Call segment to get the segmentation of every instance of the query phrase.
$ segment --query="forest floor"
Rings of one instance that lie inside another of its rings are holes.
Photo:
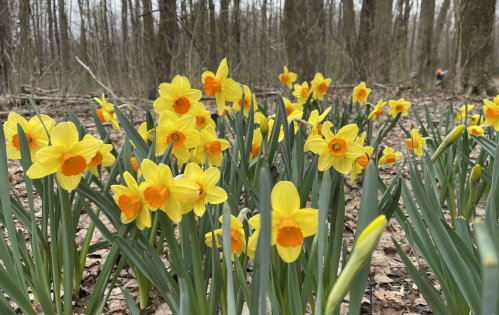
[[[402,261],[396,252],[391,236],[395,238],[410,257],[416,263],[414,255],[410,250],[405,234],[396,220],[392,217],[373,256],[371,268],[371,275],[363,303],[362,312],[366,314],[432,314],[426,302],[413,283]],[[448,107],[452,101],[455,107],[460,107],[465,102],[463,97],[440,91],[434,91],[430,93],[406,89],[375,87],[372,92],[378,93],[378,98],[386,100],[404,97],[422,114],[424,104],[436,103],[439,108],[443,106]],[[88,299],[104,262],[108,254],[108,249],[102,249],[88,256],[84,273],[80,298],[76,299],[74,314],[83,314]],[[362,185],[360,176],[353,184],[348,176],[345,180],[345,192],[346,212],[344,236],[348,243],[350,250],[353,242]],[[105,314],[128,314],[122,290],[126,287],[136,298],[138,294],[138,285],[135,277],[129,266],[120,271],[120,277],[115,288],[113,288]],[[69,106],[85,126],[88,132],[97,135],[87,100],[83,102],[73,102]],[[18,161],[9,161],[9,170],[12,185],[21,198],[27,198],[21,165]],[[150,306],[140,314],[170,315],[171,313],[157,291],[153,289],[150,293]],[[58,121],[62,120],[65,110],[65,103],[40,100],[38,105],[41,112],[49,114]],[[397,126],[390,133],[383,144],[392,147],[397,151],[405,150],[405,133]],[[145,110],[152,109],[152,101],[134,101],[134,120],[137,127],[145,118]],[[91,220],[87,215],[82,214],[76,235],[76,245],[81,246]],[[419,127],[412,113],[407,117],[402,117],[400,121],[406,130]],[[7,114],[12,110],[28,115],[27,107],[17,107],[5,106],[1,109],[0,116],[4,121]],[[394,168],[380,168],[380,177],[388,184],[396,174]],[[341,102],[348,97],[351,89],[333,89],[329,97],[334,100],[338,95]],[[112,132],[111,138],[115,145],[122,146],[124,139],[124,131]],[[479,113],[483,105],[482,98],[471,97],[466,99],[468,103],[477,105],[472,113]],[[486,200],[481,200],[477,209],[478,215],[483,215]],[[104,240],[102,234],[96,229],[92,243]],[[429,268],[424,264],[425,271],[438,288],[440,288]],[[341,308],[342,313],[348,312],[348,294]],[[214,112],[214,101],[206,101],[205,104]],[[404,178],[408,180],[408,168],[403,170]],[[35,214],[41,220],[41,208]],[[108,223],[107,219],[101,213],[101,219]],[[404,211],[404,204],[400,202],[400,206]],[[4,235],[6,230],[2,227]]]

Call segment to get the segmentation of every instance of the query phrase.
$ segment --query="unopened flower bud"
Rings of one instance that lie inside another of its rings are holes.
[[[465,125],[460,125],[456,127],[444,138],[444,140],[443,141],[437,149],[431,159],[432,163],[434,163],[443,152],[451,145],[458,141],[458,140],[461,136],[465,128]]]
[[[478,164],[474,166],[472,170],[472,174],[474,178],[478,183],[479,179],[480,181],[481,175],[482,170],[480,165]]]
[[[260,130],[262,137],[266,137],[269,131],[269,128],[267,120],[265,117],[261,117],[260,122]]]

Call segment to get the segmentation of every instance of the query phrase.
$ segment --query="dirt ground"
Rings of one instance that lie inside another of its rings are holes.
[[[424,299],[411,280],[407,270],[397,254],[391,239],[393,235],[415,262],[413,254],[410,250],[406,237],[396,220],[392,217],[373,256],[371,268],[371,276],[366,291],[362,312],[366,314],[432,314]],[[423,109],[422,105],[434,102],[439,106],[450,106],[451,101],[454,107],[460,107],[464,101],[463,97],[439,91],[428,93],[407,88],[387,88],[377,86],[373,88],[373,93],[378,93],[378,97],[387,100],[403,97],[422,113]],[[96,252],[88,257],[82,283],[82,293],[75,303],[74,314],[83,314],[84,308],[108,253],[108,248]],[[97,134],[91,115],[88,100],[84,101],[73,101],[69,104],[40,100],[38,105],[41,112],[51,115],[58,121],[62,120],[66,104],[74,111],[90,133]],[[359,207],[362,184],[359,177],[352,185],[348,177],[345,181],[346,218],[344,234],[351,250],[356,228],[357,211]],[[111,295],[105,314],[128,314],[122,290],[126,287],[134,296],[138,297],[138,286],[134,275],[129,266],[120,271],[120,278]],[[21,165],[16,161],[9,161],[9,171],[11,175],[11,182],[21,198],[26,198],[25,186]],[[140,314],[167,315],[171,313],[157,291],[153,289],[150,293],[150,307]],[[393,147],[397,151],[405,150],[405,133],[397,126],[386,139],[384,145]],[[152,102],[143,100],[134,100],[134,119],[137,126],[144,121],[145,109],[152,109]],[[91,220],[84,213],[81,217],[76,235],[76,244],[81,246]],[[328,94],[331,99],[335,99],[338,94],[342,101],[351,93],[351,89],[329,89]],[[4,106],[1,113],[3,122],[8,112],[13,110],[22,114],[28,114],[26,105],[16,107]],[[396,172],[391,168],[381,168],[380,175],[388,185]],[[404,117],[400,120],[406,130],[418,127],[412,114],[408,117]],[[472,113],[479,113],[483,105],[482,98],[470,97],[467,103],[477,105]],[[113,132],[111,138],[116,145],[122,146],[124,131]],[[104,240],[102,234],[96,229],[92,243]],[[342,313],[348,312],[348,294],[342,306]],[[210,100],[203,102],[214,112],[214,102]],[[484,200],[479,205],[478,214],[483,213]],[[425,270],[431,279],[435,279],[426,266]],[[37,218],[41,218],[41,210],[36,213]],[[407,168],[403,173],[407,180]],[[400,201],[400,207],[404,210],[404,205]],[[106,217],[100,216],[106,223]],[[2,226],[3,234],[7,233]],[[272,88],[265,88],[266,92]]]

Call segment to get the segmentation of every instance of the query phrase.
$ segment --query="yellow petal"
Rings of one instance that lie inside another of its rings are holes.
[[[275,186],[272,191],[271,196],[271,200],[272,208],[276,211],[280,212],[284,217],[290,217],[293,211],[300,209],[300,199],[296,188],[292,182],[286,181],[279,181]]]
[[[182,214],[181,207],[179,202],[174,196],[170,195],[169,195],[165,202],[165,203],[161,208],[169,217],[173,222],[177,223],[181,221],[182,219]]]
[[[66,153],[70,151],[74,144],[78,142],[78,132],[76,126],[71,122],[63,122],[54,127],[53,132],[51,136],[51,142],[53,146],[62,146]]]
[[[81,180],[81,174],[77,175],[69,176],[67,176],[61,173],[61,169],[60,168],[57,172],[57,178],[61,187],[65,190],[67,191],[71,191],[75,189],[79,184]]]
[[[203,174],[203,172],[200,166],[196,164],[191,162],[186,167],[184,173],[185,178],[189,179],[195,182],[200,182],[201,177]]]
[[[222,203],[226,201],[228,197],[226,192],[223,188],[215,186],[216,187],[212,187],[205,190],[205,196],[210,204],[218,204]]]
[[[298,223],[299,226],[302,231],[304,237],[308,237],[317,234],[318,230],[318,209],[306,208],[294,212],[292,216],[293,220]]]
[[[208,188],[216,186],[220,179],[220,171],[215,167],[211,167],[204,171],[204,172],[201,176],[200,181],[206,189],[207,188]]]
[[[302,244],[299,245],[295,247],[287,247],[287,248],[280,246],[277,242],[276,247],[281,258],[284,262],[289,263],[294,262],[299,256],[302,250]]]

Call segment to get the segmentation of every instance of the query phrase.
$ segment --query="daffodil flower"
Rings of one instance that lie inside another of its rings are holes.
[[[467,128],[468,134],[469,132],[469,136],[471,139],[471,134],[474,134],[476,136],[484,136],[484,131],[482,127],[480,126],[474,125],[476,126],[471,126]]]
[[[307,140],[311,138],[311,137],[319,135],[319,136],[323,137],[321,130],[322,128],[322,122],[326,117],[329,113],[332,107],[328,107],[320,116],[318,110],[313,110],[310,115],[308,120],[311,130],[307,139]],[[304,145],[304,152],[308,152],[309,150],[309,146],[307,141],[306,141]]]
[[[299,110],[297,110],[293,112],[287,117],[288,125],[292,123],[294,124],[294,134],[296,134],[299,128],[298,122],[297,122],[293,119],[301,119],[303,116],[303,112]],[[278,142],[282,142],[284,139],[284,128],[282,124],[281,123],[279,133]],[[274,119],[270,119],[268,123],[269,130],[268,135],[270,138],[274,124]]]
[[[57,178],[62,188],[68,191],[73,190],[77,187],[80,182],[82,175],[85,171],[98,151],[102,148],[103,141],[89,138],[78,141],[79,137],[76,127],[72,122],[64,122],[54,127],[51,137],[51,146],[45,147],[39,150],[36,154],[36,161],[28,170],[26,175],[33,179],[42,178],[53,173],[57,173]]]
[[[379,165],[387,164],[390,167],[394,165],[396,161],[397,160],[402,158],[402,153],[398,152],[394,152],[394,149],[390,147],[383,149],[383,155],[380,159],[379,161]]]
[[[245,251],[246,247],[246,240],[243,225],[235,216],[231,215],[231,222],[230,220],[231,228],[231,254],[236,253],[238,257]],[[223,238],[223,227],[212,232],[205,233],[205,242],[208,247],[212,247],[213,235],[214,233],[216,240],[216,247],[221,249],[222,245],[217,238],[219,234]],[[220,216],[219,221],[221,223],[223,223],[223,216]],[[232,260],[235,258],[231,255]]]
[[[155,112],[160,115],[164,111],[170,111],[176,113],[179,117],[190,112],[192,106],[201,100],[202,95],[201,91],[196,89],[192,89],[189,80],[184,76],[176,75],[171,83],[162,83],[159,87],[159,93],[160,97],[156,99],[153,105]]]
[[[196,119],[196,124],[195,129],[199,131],[200,131],[209,125],[216,127],[215,123],[211,117],[211,113],[208,111],[203,103],[197,102],[193,107],[191,113]]]
[[[194,187],[199,192],[196,200],[185,203],[182,206],[182,213],[186,213],[194,209],[195,214],[200,217],[206,212],[206,203],[215,204],[220,204],[227,200],[227,193],[223,188],[216,186],[220,179],[220,171],[215,167],[210,167],[203,172],[200,166],[195,163],[189,163],[186,167],[184,173],[184,177],[176,180],[177,184]]]
[[[32,161],[35,161],[36,153],[41,149],[48,146],[48,138],[47,131],[50,135],[54,128],[55,123],[53,119],[46,115],[40,115],[42,121],[36,116],[33,117],[28,121],[17,113],[10,112],[7,120],[4,124],[4,132],[6,140],[8,141],[6,145],[7,157],[12,160],[19,160],[21,157],[20,147],[18,135],[17,124],[21,125],[26,137],[31,156]]]
[[[193,153],[194,156],[200,160],[202,166],[205,164],[205,153],[208,157],[209,166],[215,166],[220,167],[223,159],[223,155],[222,152],[227,149],[230,145],[229,141],[222,139],[218,139],[215,129],[212,125],[208,125],[205,129],[201,131],[199,141]]]
[[[366,133],[364,132],[363,131],[362,135],[358,136],[355,142],[364,148],[365,154],[361,155],[362,156],[357,157],[353,163],[351,172],[350,173],[350,177],[352,184],[355,180],[356,174],[361,174],[362,170],[366,169],[369,162],[369,158],[371,158],[373,154],[374,148],[370,146],[364,146],[365,136],[366,138]]]
[[[318,230],[318,209],[304,208],[300,209],[300,198],[297,190],[293,183],[288,181],[281,181],[276,184],[271,193],[272,216],[271,225],[272,230],[271,237],[271,245],[275,245],[282,260],[287,263],[294,262],[299,256],[301,252],[304,238],[317,234]],[[256,251],[256,246],[261,226],[261,217],[258,213],[249,220],[249,225],[256,230],[253,234],[248,245],[248,253],[251,249],[250,255]]]
[[[351,171],[353,163],[356,159],[366,153],[362,146],[355,142],[358,134],[358,126],[354,124],[347,125],[341,128],[335,136],[331,130],[332,124],[327,120],[323,125],[321,132],[324,135],[325,141],[320,135],[314,136],[307,140],[310,150],[315,153],[320,155],[318,165],[318,169],[321,171],[328,169],[332,166],[339,172],[343,174],[347,174]]]
[[[114,199],[116,203],[121,211],[120,220],[121,218],[122,223],[127,224],[134,221],[138,229],[142,230],[146,227],[151,227],[151,218],[149,210],[154,210],[148,204],[134,177],[128,172],[124,172],[123,178],[127,186],[117,185],[112,185],[111,189],[114,193]]]
[[[96,153],[88,164],[87,168],[91,173],[97,177],[99,176],[98,171],[98,166],[104,167],[108,167],[114,164],[116,158],[111,152],[113,148],[113,144],[103,144],[100,150]],[[88,134],[84,136],[83,140],[97,140],[92,135]]]
[[[328,88],[332,81],[330,78],[325,79],[321,73],[316,73],[313,80],[311,81],[313,97],[316,99],[323,101],[324,97],[325,94]]]
[[[244,85],[244,96],[245,98],[243,103],[242,98],[242,91],[241,93],[236,101],[234,101],[233,105],[233,109],[239,112],[242,108],[243,110],[245,118],[249,117],[249,113],[251,108],[251,104],[253,103],[253,109],[255,112],[258,108],[256,100],[255,95],[251,93],[251,91],[247,85]]]
[[[241,92],[241,88],[233,79],[227,78],[229,72],[226,57],[221,62],[217,71],[216,76],[213,72],[205,71],[202,75],[202,81],[204,89],[206,95],[210,97],[215,94],[216,101],[218,114],[222,115],[224,110],[226,101],[236,101],[240,98]]]
[[[477,114],[475,114],[471,116],[470,120],[469,125],[472,126],[480,125],[484,123],[485,119],[483,116],[484,115]]]
[[[113,104],[106,101],[104,93],[102,93],[102,100],[99,100],[99,99],[95,97],[94,99],[97,103],[101,105],[102,108],[96,110],[97,115],[102,123],[106,122],[106,121],[110,122],[114,130],[119,130],[120,128],[119,124],[117,120],[117,116],[114,110],[114,106]]]
[[[467,107],[468,111],[466,113],[466,106],[464,105],[457,111],[456,116],[456,121],[460,123],[464,123],[464,122],[472,109],[476,106],[474,105],[467,105]]]
[[[409,150],[414,151],[414,153],[418,156],[422,156],[423,152],[423,147],[426,143],[426,140],[422,137],[421,137],[419,133],[416,129],[412,129],[411,132],[411,138],[410,138],[406,140]]]
[[[289,89],[292,89],[292,84],[297,80],[297,76],[296,73],[292,72],[291,73],[285,65],[284,67],[284,73],[280,74],[279,77],[279,78],[282,83],[287,85]]]
[[[370,113],[368,117],[368,120],[374,120],[378,117],[383,114],[384,111],[383,108],[387,103],[387,102],[380,99],[376,105],[375,105],[373,110]]]
[[[399,114],[401,114],[401,116],[407,116],[408,114],[408,109],[410,108],[411,104],[410,102],[406,101],[402,98],[400,98],[400,99],[396,101],[394,100],[390,100],[389,103],[390,109],[389,107],[388,113],[392,115],[393,119],[394,118]]]
[[[352,96],[352,101],[353,103],[357,102],[361,105],[363,105],[367,100],[367,99],[371,92],[371,89],[367,88],[365,82],[361,82],[358,86],[354,87],[354,88]]]
[[[303,106],[299,104],[295,103],[292,103],[288,98],[284,97],[282,97],[284,104],[286,112],[286,115],[289,116],[295,111],[302,111],[303,113]]]
[[[495,131],[499,131],[499,96],[495,98],[494,97],[494,102],[492,102],[486,99],[483,100],[485,106],[483,108],[484,113],[486,118],[484,122],[484,126],[487,127],[493,126],[495,130]]]
[[[294,90],[291,94],[296,97],[299,104],[305,104],[307,101],[309,97],[311,92],[309,88],[308,82],[304,81],[301,85],[299,84],[295,84],[294,86]]]
[[[249,159],[251,160],[252,159],[258,157],[261,147],[263,137],[262,136],[260,128],[258,128],[254,130],[252,141],[252,145]]]

